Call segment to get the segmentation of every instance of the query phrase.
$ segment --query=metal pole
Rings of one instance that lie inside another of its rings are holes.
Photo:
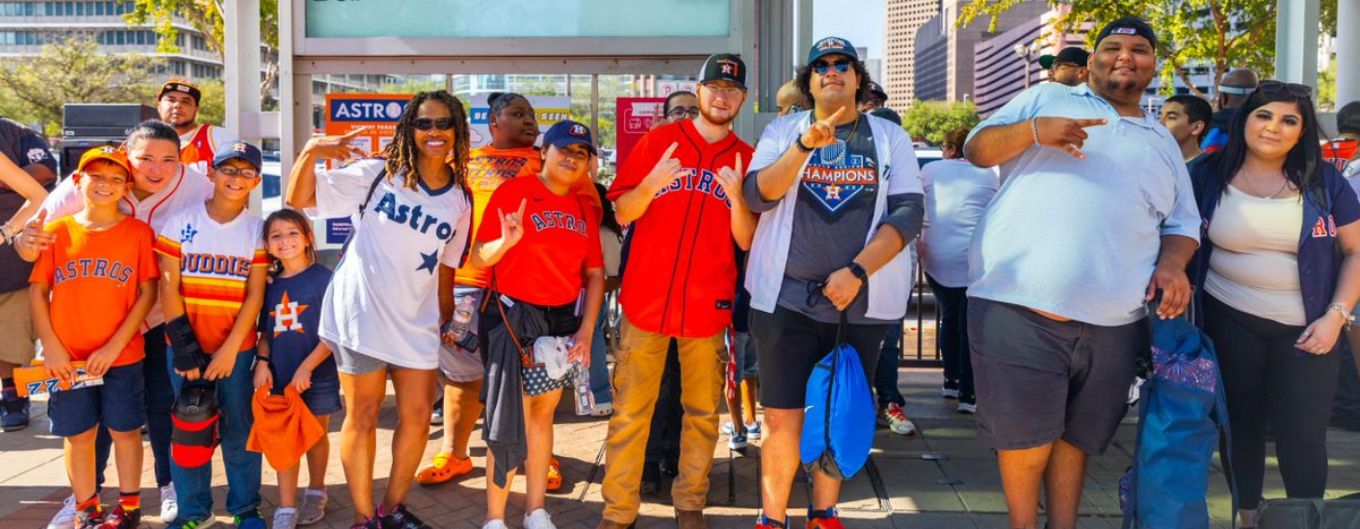
[[[1312,86],[1316,86],[1317,76],[1318,20],[1320,16],[1320,0],[1291,0],[1278,2],[1277,11],[1276,40],[1275,78],[1283,81],[1300,83]],[[1343,67],[1350,67],[1341,62]]]
[[[599,95],[598,74],[591,74],[591,119],[592,135],[597,149],[600,145],[601,139],[599,133]]]
[[[1349,102],[1360,100],[1360,69],[1353,66],[1360,63],[1360,0],[1337,0],[1337,11],[1336,61],[1338,66],[1336,70],[1336,103],[1338,109]]]

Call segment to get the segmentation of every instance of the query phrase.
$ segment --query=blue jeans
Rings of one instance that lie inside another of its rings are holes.
[[[889,404],[905,405],[905,397],[901,394],[898,384],[898,372],[900,361],[903,320],[899,320],[888,327],[891,327],[884,339],[879,358],[873,378],[875,391],[880,408],[884,408]]]
[[[251,404],[253,395],[253,366],[254,349],[239,352],[231,376],[217,381],[217,398],[220,412],[219,431],[222,453],[228,485],[226,504],[228,514],[237,515],[256,512],[260,506],[261,454],[247,451],[245,447],[253,421]],[[212,516],[212,463],[191,469],[183,468],[171,461],[171,474],[178,498],[179,520],[202,520]],[[169,367],[170,378],[177,396],[185,379]],[[167,358],[173,358],[173,353],[167,349]]]
[[[591,387],[596,404],[612,403],[611,383],[607,363],[607,348],[603,328],[604,321],[607,315],[606,307],[602,304],[599,316],[596,322],[591,347],[589,372]]]
[[[153,456],[156,487],[162,487],[171,484],[170,461],[170,451],[172,427],[171,416],[176,393],[173,389],[168,374],[168,348],[164,336],[164,325],[159,325],[143,334],[145,358],[142,363],[144,369],[146,413],[146,423]],[[97,490],[104,482],[104,471],[107,465],[112,445],[112,439],[106,429],[101,426],[96,437],[96,478]]]

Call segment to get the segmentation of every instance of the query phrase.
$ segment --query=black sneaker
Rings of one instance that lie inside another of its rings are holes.
[[[381,507],[378,519],[381,529],[432,529],[430,526],[425,524],[406,509],[405,504],[398,504],[389,512],[383,513]]]
[[[959,384],[957,380],[946,379],[942,385],[941,394],[943,398],[950,399],[957,399],[959,396]]]
[[[6,388],[0,396],[0,432],[12,432],[25,429],[30,423],[30,402],[28,398],[19,398],[13,388]]]

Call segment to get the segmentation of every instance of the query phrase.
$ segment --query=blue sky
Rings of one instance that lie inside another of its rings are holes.
[[[813,25],[813,40],[830,35],[834,35],[849,39],[856,47],[867,47],[870,58],[882,58],[884,54],[884,29],[885,21],[884,0],[814,0],[813,5],[814,18]]]

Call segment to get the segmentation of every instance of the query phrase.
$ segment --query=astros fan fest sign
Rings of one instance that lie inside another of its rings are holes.
[[[397,123],[402,113],[414,96],[410,94],[360,94],[332,93],[326,96],[325,135],[345,134],[357,129],[366,127],[366,131],[354,138],[352,145],[363,152],[371,154],[381,151],[393,140]],[[324,236],[320,246],[324,249],[338,248],[348,237],[353,228],[350,217],[325,219]]]

